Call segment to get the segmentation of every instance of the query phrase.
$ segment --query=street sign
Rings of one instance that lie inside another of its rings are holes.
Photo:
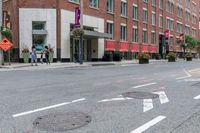
[[[0,47],[4,52],[5,50],[5,52],[9,50],[13,45],[7,38],[4,38],[0,43]]]
[[[164,32],[165,40],[168,40],[170,36],[170,30],[165,30]]]

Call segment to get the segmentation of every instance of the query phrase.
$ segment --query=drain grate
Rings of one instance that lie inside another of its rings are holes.
[[[59,114],[50,114],[45,116],[39,117],[33,122],[34,127],[35,127],[41,130],[50,131],[64,131],[76,129],[84,126],[90,123],[92,119],[91,118],[90,116],[80,112],[67,112],[69,113]]]
[[[137,99],[154,99],[159,97],[159,95],[148,92],[145,92],[136,91],[132,92],[128,92],[121,94],[124,96],[122,97],[127,97]]]

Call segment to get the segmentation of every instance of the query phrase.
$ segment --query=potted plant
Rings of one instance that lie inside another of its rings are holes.
[[[176,60],[176,54],[173,52],[169,52],[167,56],[168,62],[175,62]]]
[[[75,28],[75,30],[74,28],[72,32],[75,37],[82,37],[84,34],[84,30],[83,30],[80,28]]]
[[[29,63],[29,59],[30,53],[29,48],[26,46],[25,45],[22,49],[22,55],[24,64],[25,63]]]
[[[191,52],[187,53],[185,56],[187,61],[192,61],[192,57],[193,57]]]
[[[48,45],[49,49],[49,62],[52,63],[53,61],[54,52],[54,48],[53,47],[52,48],[50,44]]]
[[[148,64],[149,63],[149,59],[150,57],[148,53],[139,53],[138,57],[139,61],[139,64]]]
[[[102,60],[105,61],[113,61],[113,56],[111,52],[105,52]]]
[[[161,55],[158,53],[155,54],[155,59],[158,60],[162,59],[161,58]]]

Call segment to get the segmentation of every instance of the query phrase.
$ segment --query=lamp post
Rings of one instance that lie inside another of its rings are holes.
[[[83,64],[83,36],[80,36],[80,40],[79,49],[79,63],[82,64]],[[80,0],[80,7],[81,11],[80,16],[80,27],[82,31],[83,29],[83,0]]]
[[[3,9],[2,4],[3,0],[0,0],[0,26],[2,26],[2,15]],[[3,65],[4,64],[4,60],[3,51],[4,50],[0,49],[0,65]],[[2,36],[0,32],[0,41],[2,38]]]

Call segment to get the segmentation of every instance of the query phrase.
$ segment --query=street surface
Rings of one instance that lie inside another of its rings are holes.
[[[38,69],[29,69],[23,68],[1,71],[0,72],[0,133],[144,133],[200,133],[200,61],[196,61],[188,62],[182,61],[173,63],[163,62],[157,62],[145,65],[133,64],[109,66],[82,67],[70,68]]]

